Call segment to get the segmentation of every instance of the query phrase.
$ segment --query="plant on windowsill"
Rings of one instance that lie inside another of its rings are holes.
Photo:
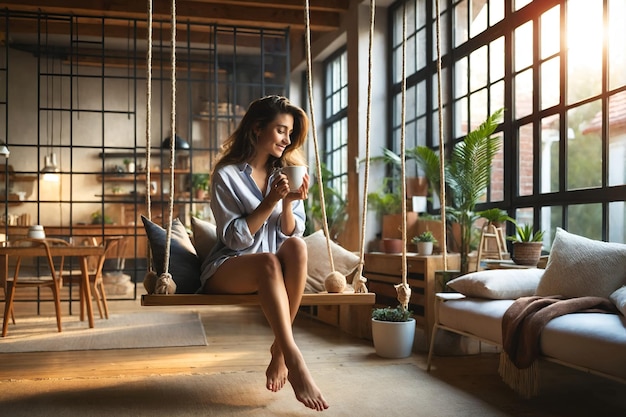
[[[507,240],[513,241],[512,259],[516,264],[525,266],[536,267],[541,256],[541,252],[543,245],[543,241],[544,231],[535,231],[532,225],[528,224],[520,225],[516,223],[516,234],[512,236],[508,236]]]
[[[407,357],[411,354],[415,332],[415,320],[412,316],[412,312],[399,305],[395,308],[388,307],[382,308],[374,308],[372,311],[372,336],[375,349],[377,354],[382,357],[389,358],[402,358]]]
[[[430,230],[428,230],[423,232],[419,235],[412,238],[411,242],[416,244],[418,253],[420,255],[431,255],[433,251],[433,245],[438,243],[436,238]]]

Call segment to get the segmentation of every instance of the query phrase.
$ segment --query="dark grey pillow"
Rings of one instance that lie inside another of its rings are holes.
[[[172,226],[170,249],[169,271],[177,286],[176,293],[194,293],[200,288],[200,263],[193,245],[184,226],[179,219],[174,219]],[[160,226],[154,223],[142,215],[142,219],[150,245],[152,252],[154,270],[159,275],[163,274],[166,238],[166,230]]]

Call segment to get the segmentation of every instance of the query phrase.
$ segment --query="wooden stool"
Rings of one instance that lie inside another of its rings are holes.
[[[482,227],[481,236],[478,248],[477,261],[477,271],[480,267],[480,262],[482,258],[491,259],[497,259],[501,260],[510,258],[506,246],[503,229],[491,223],[488,223]],[[493,244],[495,240],[495,251]],[[491,241],[492,246],[488,246]]]

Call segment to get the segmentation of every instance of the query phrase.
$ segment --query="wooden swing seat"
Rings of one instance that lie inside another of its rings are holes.
[[[141,300],[142,306],[174,306],[197,305],[259,305],[258,294],[245,294],[241,295],[237,294],[143,294]],[[375,302],[375,293],[323,293],[305,293],[302,298],[301,305],[305,306],[318,305],[373,305]]]

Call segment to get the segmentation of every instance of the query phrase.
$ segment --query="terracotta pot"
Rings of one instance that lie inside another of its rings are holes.
[[[382,240],[382,248],[383,252],[388,253],[402,253],[403,247],[403,240],[401,239],[396,239],[386,238]]]
[[[513,242],[512,260],[519,265],[530,266],[534,267],[537,265],[540,258],[543,244],[542,242]]]

